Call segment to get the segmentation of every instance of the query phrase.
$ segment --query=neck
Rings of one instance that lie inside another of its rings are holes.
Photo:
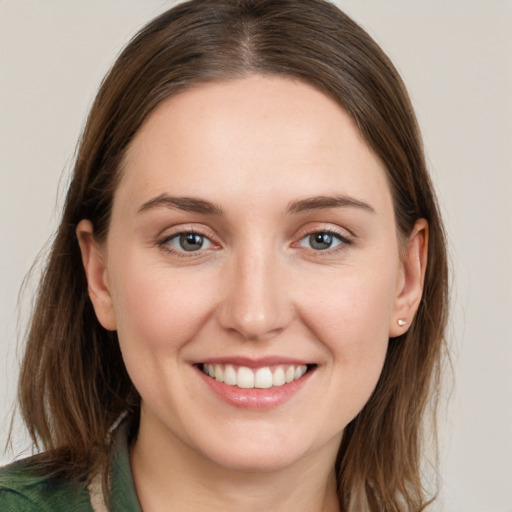
[[[131,450],[131,464],[137,494],[144,512],[160,512],[168,510],[193,510],[197,512],[236,512],[254,512],[263,510],[305,512],[339,512],[334,466],[336,451],[329,457],[317,457],[305,456],[291,465],[277,470],[254,471],[233,469],[221,466],[203,456],[171,436],[164,439],[151,433],[148,437],[142,428]],[[337,446],[339,440],[333,440],[333,446]],[[328,447],[329,453],[333,452],[332,447]]]

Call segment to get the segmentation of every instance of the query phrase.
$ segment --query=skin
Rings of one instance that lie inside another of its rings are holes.
[[[117,329],[126,367],[142,398],[140,431],[130,455],[138,497],[145,511],[176,510],[277,510],[312,511],[338,510],[334,484],[334,462],[344,429],[368,401],[381,372],[389,339],[403,333],[415,314],[421,295],[425,268],[428,227],[421,219],[402,248],[396,232],[392,200],[384,166],[363,140],[350,117],[338,104],[311,86],[289,78],[253,76],[238,80],[202,85],[165,100],[146,120],[127,151],[120,185],[115,194],[110,229],[105,241],[95,241],[92,223],[82,220],[77,230],[92,301],[99,320],[106,329]],[[236,408],[211,392],[194,364],[212,357],[297,357],[317,365],[302,388],[283,404],[263,411]],[[152,201],[163,196],[197,198],[215,204],[222,213],[193,212]],[[205,236],[202,250],[187,252],[181,249],[176,234],[192,230]],[[358,203],[332,206],[316,203],[316,208],[300,209],[296,203],[310,197],[342,197]],[[334,232],[332,247],[322,251],[311,246],[310,233]],[[397,319],[406,319],[406,326],[398,326]]]

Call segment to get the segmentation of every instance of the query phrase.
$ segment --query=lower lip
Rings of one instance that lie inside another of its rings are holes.
[[[298,380],[280,386],[263,389],[256,388],[246,389],[221,383],[206,375],[201,369],[197,368],[197,370],[203,380],[216,395],[229,404],[239,408],[257,410],[264,410],[276,407],[284,403],[290,399],[302,389],[314,372],[314,370],[310,370]]]

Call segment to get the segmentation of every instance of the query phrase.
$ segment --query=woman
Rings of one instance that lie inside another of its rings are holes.
[[[0,503],[6,510],[251,510],[338,511],[423,510],[427,505],[420,477],[422,417],[437,389],[447,305],[447,274],[444,236],[412,108],[397,71],[369,36],[334,6],[319,0],[193,0],[171,9],[144,28],[125,49],[101,86],[84,131],[60,227],[41,283],[20,378],[20,403],[30,435],[45,452],[2,470]]]

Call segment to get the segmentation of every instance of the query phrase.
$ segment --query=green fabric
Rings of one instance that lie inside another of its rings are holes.
[[[126,423],[121,425],[114,439],[113,453],[111,473],[111,489],[110,512],[142,512],[136,494],[130,464],[128,444],[128,424]]]
[[[23,460],[0,469],[0,512],[93,512],[85,482],[68,481],[38,474],[28,467],[28,463]],[[111,489],[110,512],[142,512],[136,496],[130,465],[126,427],[124,425],[118,429],[114,438],[113,454],[111,472]]]
[[[25,462],[21,461],[5,468],[0,471],[0,511],[5,512],[62,512],[60,511],[92,512],[88,493],[84,483],[68,482],[50,477],[40,476],[28,469]]]

